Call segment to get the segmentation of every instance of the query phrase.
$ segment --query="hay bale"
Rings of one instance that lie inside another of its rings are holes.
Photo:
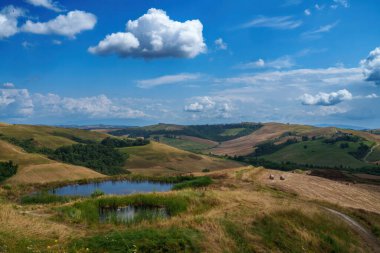
[[[275,178],[276,177],[272,174],[270,174],[269,178],[270,180],[274,180]]]
[[[285,180],[285,178],[282,174],[280,177],[280,180]]]

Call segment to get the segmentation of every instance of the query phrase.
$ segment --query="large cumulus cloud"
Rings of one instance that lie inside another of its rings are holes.
[[[115,54],[121,57],[132,57],[155,58],[165,57],[188,58],[192,58],[206,51],[206,45],[203,38],[203,24],[198,20],[190,20],[183,22],[174,21],[162,10],[152,8],[148,10],[148,13],[135,20],[129,20],[126,26],[126,32],[111,33],[96,46],[88,48],[90,53],[100,55],[106,55]]]
[[[370,52],[370,53],[368,57],[360,62],[362,68],[366,79],[364,80],[368,81],[373,82],[377,85],[380,85],[380,47],[379,47]]]

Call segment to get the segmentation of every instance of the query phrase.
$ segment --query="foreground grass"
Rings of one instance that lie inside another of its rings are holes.
[[[354,235],[345,224],[334,221],[320,214],[307,215],[297,210],[281,211],[267,215],[256,221],[252,225],[251,232],[260,235],[267,248],[271,250],[278,250],[284,252],[332,252],[353,252],[358,244]]]
[[[164,193],[140,194],[125,196],[103,196],[96,198],[82,199],[60,204],[28,205],[18,206],[8,203],[6,213],[0,213],[0,235],[7,233],[0,242],[13,252],[28,252],[27,247],[33,247],[33,252],[238,252],[369,252],[359,235],[352,230],[347,224],[321,207],[323,203],[315,203],[310,200],[306,201],[300,196],[259,184],[255,179],[255,169],[246,168],[213,176],[213,186],[205,189],[187,189]],[[161,206],[171,211],[171,217],[164,219],[145,220],[127,224],[99,222],[99,207],[115,207],[127,205]],[[369,221],[373,215],[365,213],[365,220]],[[374,232],[377,223],[373,221]],[[35,214],[45,214],[40,217]],[[55,243],[55,237],[60,241]],[[348,209],[343,210],[348,213]]]
[[[127,253],[142,252],[140,253],[149,252],[201,252],[201,249],[199,245],[200,235],[196,230],[174,227],[161,229],[154,229],[150,228],[144,229],[134,229],[121,232],[116,232],[109,234],[80,239],[71,243],[70,252],[123,252]]]

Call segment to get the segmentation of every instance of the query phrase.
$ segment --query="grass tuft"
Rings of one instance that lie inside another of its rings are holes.
[[[207,176],[203,177],[198,177],[191,180],[190,180],[175,184],[172,189],[174,190],[178,190],[188,188],[194,188],[205,187],[209,185],[213,182],[211,178]]]
[[[145,229],[134,229],[121,232],[115,232],[110,234],[94,236],[95,237],[86,238],[74,241],[71,245],[71,252],[123,252],[127,253],[138,252],[144,253],[145,252],[154,252],[158,253],[169,252],[201,252],[199,245],[200,234],[197,231],[183,228],[171,227],[172,228],[160,229],[155,229],[151,228]]]

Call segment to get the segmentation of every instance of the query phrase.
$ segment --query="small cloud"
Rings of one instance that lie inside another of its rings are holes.
[[[54,40],[51,42],[55,45],[62,45],[62,41],[58,40]]]
[[[309,94],[304,94],[300,99],[303,105],[313,105],[326,106],[330,106],[338,104],[344,101],[350,100],[354,99],[352,95],[348,90],[344,89],[336,92],[327,93],[321,92],[314,96]]]
[[[330,6],[334,9],[335,9],[339,7],[340,6],[344,7],[345,8],[349,8],[350,6],[349,1],[347,0],[333,0],[334,3],[336,3]]]
[[[292,57],[288,56],[284,56],[271,61],[264,61],[263,59],[259,59],[256,61],[243,64],[238,66],[238,68],[243,69],[255,69],[259,68],[278,69],[282,69],[291,68],[296,65]]]
[[[167,75],[156,78],[136,81],[138,82],[137,86],[140,88],[145,88],[145,89],[154,87],[159,86],[171,84],[187,82],[187,81],[196,80],[200,78],[202,74],[198,74],[182,73],[183,74],[171,75]]]
[[[54,19],[47,22],[35,22],[28,20],[21,28],[22,31],[30,33],[45,35],[50,34],[54,34],[68,37],[73,38],[78,34],[84,31],[88,30],[92,30],[97,22],[97,17],[93,14],[82,11],[75,10],[77,11],[71,11],[65,15],[60,15]]]
[[[214,43],[217,49],[220,50],[226,50],[228,47],[227,43],[224,42],[222,38],[218,38],[218,39],[214,41]]]
[[[26,0],[24,1],[32,5],[36,6],[41,7],[52,10],[56,12],[60,12],[64,11],[60,6],[59,8],[60,4],[57,2],[55,2],[51,0]]]
[[[23,41],[21,44],[23,48],[28,49],[32,48],[33,46],[33,44],[27,41]]]
[[[380,97],[376,94],[374,93],[373,93],[371,94],[366,96],[366,98],[371,99],[375,99]]]
[[[229,118],[232,116],[231,113],[234,109],[232,105],[229,100],[219,97],[202,96],[204,97],[196,97],[190,100],[194,100],[183,108],[185,112],[194,113],[193,117],[214,118]]]
[[[337,22],[323,26],[322,26],[317,29],[306,32],[302,34],[303,37],[311,39],[315,39],[320,38],[323,33],[327,33],[329,32],[338,25],[339,21],[337,21]]]
[[[240,29],[242,29],[254,27],[260,27],[277,29],[284,30],[288,30],[297,28],[302,25],[302,21],[294,19],[292,16],[283,16],[273,17],[259,16],[259,17],[239,26]]]
[[[322,5],[322,6],[318,4],[314,4],[316,5],[314,6],[316,10],[320,11],[324,9],[325,7],[325,5]]]
[[[185,107],[185,111],[188,112],[202,112],[204,108],[204,107],[201,103],[197,102],[195,102],[190,104],[186,106]]]
[[[304,13],[306,16],[310,16],[311,14],[311,13],[310,9],[306,9],[305,8]]]
[[[13,88],[16,86],[14,84],[10,82],[7,82],[2,85],[4,88]]]

